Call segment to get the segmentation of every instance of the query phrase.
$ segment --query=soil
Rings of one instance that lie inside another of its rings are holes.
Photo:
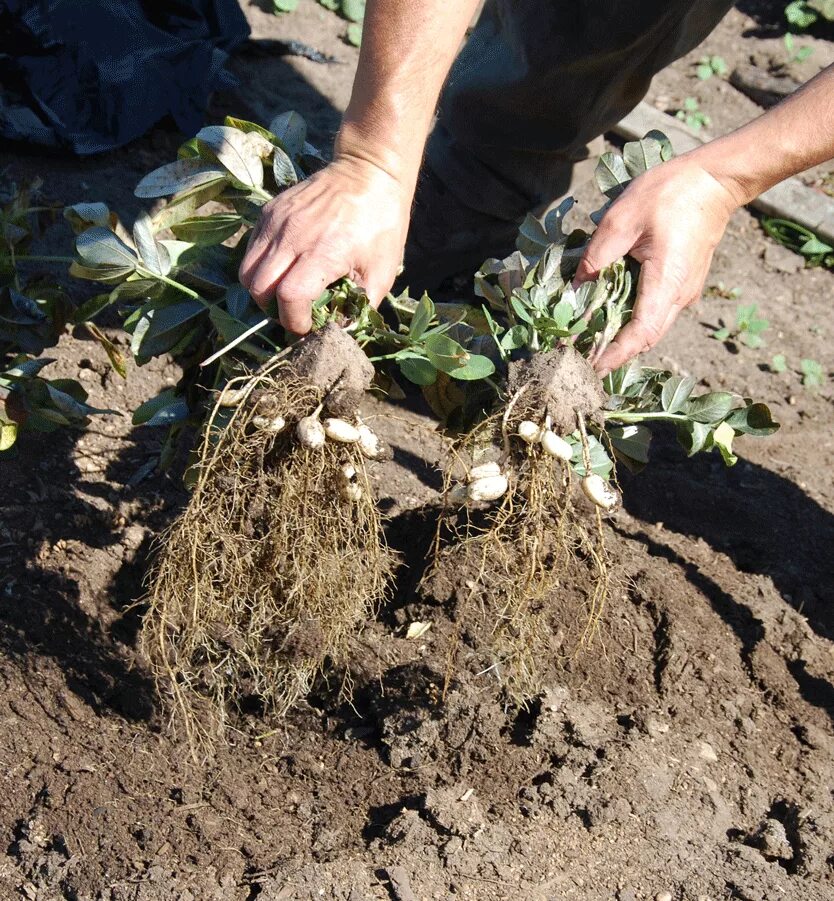
[[[430,419],[416,406],[368,401],[363,415],[394,449],[373,471],[391,542],[403,557],[396,593],[363,634],[352,705],[338,702],[339,677],[323,684],[281,723],[266,723],[254,705],[217,759],[198,767],[171,731],[136,648],[142,583],[155,540],[187,498],[176,475],[153,472],[162,437],[155,429],[131,429],[128,416],[96,419],[87,432],[25,438],[0,461],[0,695],[2,802],[0,809],[0,898],[81,901],[289,901],[293,899],[619,899],[720,899],[821,901],[834,897],[834,444],[830,302],[834,279],[768,241],[752,213],[739,211],[717,251],[703,305],[687,311],[649,361],[703,377],[702,387],[734,389],[769,402],[783,429],[770,440],[739,440],[740,462],[728,471],[715,454],[689,460],[661,430],[646,473],[620,476],[626,505],[605,527],[621,588],[609,604],[593,647],[547,667],[546,690],[527,711],[504,704],[496,674],[464,639],[445,695],[455,591],[465,590],[466,573],[448,571],[432,593],[417,586],[432,532],[441,445]],[[234,60],[242,87],[216,99],[212,117],[231,111],[262,120],[293,106],[310,119],[315,142],[331,137],[347,97],[357,53],[340,39],[346,24],[309,0],[283,18],[246,5],[256,37],[296,38],[338,58],[339,64],[254,56]],[[721,54],[731,66],[782,53],[781,3],[748,3],[735,8],[702,47],[657,78],[649,100],[671,110],[696,95],[718,134],[758,113],[756,105],[722,79],[696,81],[693,63],[704,54]],[[19,183],[46,172],[46,196],[59,203],[105,198],[129,221],[139,208],[129,189],[150,167],[170,159],[180,137],[161,127],[133,146],[91,161],[3,150],[0,165]],[[97,343],[82,334],[63,341],[51,371],[81,378],[95,403],[128,411],[177,379],[175,368],[158,360],[119,379]],[[763,349],[720,343],[710,333],[735,313],[734,288],[770,320]],[[834,58],[834,45],[819,32],[811,58],[790,72],[802,80]],[[821,389],[801,385],[801,358],[818,359],[828,376]],[[582,601],[580,589],[565,587],[565,598],[552,598],[554,622]],[[57,223],[41,239],[43,251],[64,248],[69,234]],[[405,637],[413,622],[432,624],[418,639]],[[785,353],[787,371],[772,372],[770,358]],[[576,217],[597,206],[588,194]],[[808,178],[823,191],[827,172]]]

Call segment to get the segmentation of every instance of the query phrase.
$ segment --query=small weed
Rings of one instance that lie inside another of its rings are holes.
[[[786,33],[784,37],[784,45],[787,55],[789,65],[795,63],[800,64],[805,61],[813,54],[814,50],[812,46],[807,45],[800,47],[796,46],[794,35],[790,33]]]
[[[700,80],[708,80],[714,76],[723,77],[728,73],[729,68],[723,57],[715,55],[706,55],[701,58],[697,66],[696,72],[697,76]]]
[[[711,120],[709,116],[700,109],[698,100],[693,97],[687,97],[684,101],[683,108],[677,111],[676,118],[684,122],[686,126],[696,132],[700,130],[704,127],[709,127]]]
[[[763,218],[762,224],[765,231],[774,240],[793,251],[802,255],[810,266],[823,266],[830,269],[834,269],[834,247],[822,241],[810,230],[789,220],[774,218]]]
[[[715,285],[711,285],[706,289],[705,296],[715,298],[719,298],[729,300],[736,300],[740,298],[742,294],[742,290],[737,287],[729,289],[725,286],[723,282],[720,282]]]
[[[773,356],[770,365],[771,371],[778,374],[784,373],[787,369],[787,363],[786,356],[780,353]]]
[[[802,384],[807,388],[821,388],[825,379],[825,374],[821,365],[818,361],[808,358],[803,358],[800,363],[800,368],[802,375]]]
[[[757,303],[748,305],[741,305],[737,308],[735,326],[731,328],[727,326],[717,329],[711,336],[722,342],[739,342],[751,348],[760,348],[764,343],[761,334],[769,328],[769,320],[759,317]]]

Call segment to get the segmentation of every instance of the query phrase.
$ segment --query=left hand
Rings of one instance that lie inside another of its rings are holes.
[[[605,267],[628,254],[642,264],[632,318],[593,364],[601,377],[652,347],[666,334],[682,309],[700,299],[715,248],[723,235],[731,215],[741,203],[732,187],[720,181],[700,164],[697,150],[649,170],[632,181],[611,206],[588,244],[576,274],[576,284],[596,278]]]

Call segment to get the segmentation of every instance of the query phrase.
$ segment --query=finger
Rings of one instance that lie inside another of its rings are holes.
[[[663,273],[662,269],[649,260],[644,263],[639,278],[637,296],[632,317],[595,362],[594,367],[599,375],[603,376],[623,365],[631,359],[653,347],[666,333],[684,304],[678,282]]]
[[[619,229],[616,224],[610,217],[611,210],[603,219],[590,241],[584,252],[576,272],[573,284],[577,286],[583,283],[597,278],[602,270],[627,254],[632,250],[635,241],[632,235]]]
[[[278,284],[295,263],[296,257],[294,251],[290,248],[286,249],[276,248],[262,255],[249,281],[248,288],[250,294],[261,309],[268,311],[274,301]]]
[[[296,334],[306,334],[312,328],[311,310],[313,302],[319,297],[327,286],[347,274],[349,267],[334,260],[310,255],[301,255],[278,282],[275,288],[275,296],[278,302],[279,320],[286,329]]]
[[[397,275],[397,270],[393,269],[389,270],[384,270],[371,272],[359,279],[371,304],[374,308],[378,307],[382,301],[392,288]]]

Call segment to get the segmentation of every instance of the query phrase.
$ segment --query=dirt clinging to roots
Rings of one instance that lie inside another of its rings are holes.
[[[517,436],[520,421],[549,422],[563,435],[574,431],[581,422],[582,441],[586,441],[584,422],[601,408],[604,396],[590,364],[570,347],[537,356],[511,367],[510,392],[506,405],[460,441],[454,451],[458,466],[451,468],[446,480],[447,498],[454,476],[489,459],[498,462],[510,484],[497,506],[448,508],[438,523],[434,560],[423,587],[434,596],[443,596],[443,572],[467,573],[466,591],[455,591],[453,616],[457,624],[445,674],[447,687],[453,674],[458,640],[462,637],[477,649],[485,669],[493,671],[514,703],[525,704],[543,689],[542,661],[569,656],[593,638],[612,585],[600,511],[581,501],[572,467],[544,453],[540,444],[528,445]],[[573,611],[560,610],[558,633],[552,628],[553,610],[562,606],[562,597],[580,598]]]
[[[306,341],[305,365],[277,363],[226,388],[243,391],[245,396],[232,412],[217,405],[205,434],[198,482],[186,510],[164,536],[149,595],[149,608],[143,623],[142,644],[163,693],[170,698],[175,724],[183,729],[195,750],[209,751],[243,701],[257,699],[268,713],[280,716],[309,691],[323,667],[343,672],[358,633],[385,595],[393,560],[382,536],[381,523],[362,455],[356,446],[327,441],[321,449],[305,449],[295,437],[296,421],[317,411],[340,378],[335,353],[323,353],[319,338]],[[343,467],[352,465],[361,496],[348,499],[340,492]],[[310,381],[311,361],[327,359],[328,371],[318,385]],[[258,425],[281,416],[287,424],[279,433]],[[344,676],[343,690],[349,694],[349,676]],[[346,414],[343,393],[338,408]]]

